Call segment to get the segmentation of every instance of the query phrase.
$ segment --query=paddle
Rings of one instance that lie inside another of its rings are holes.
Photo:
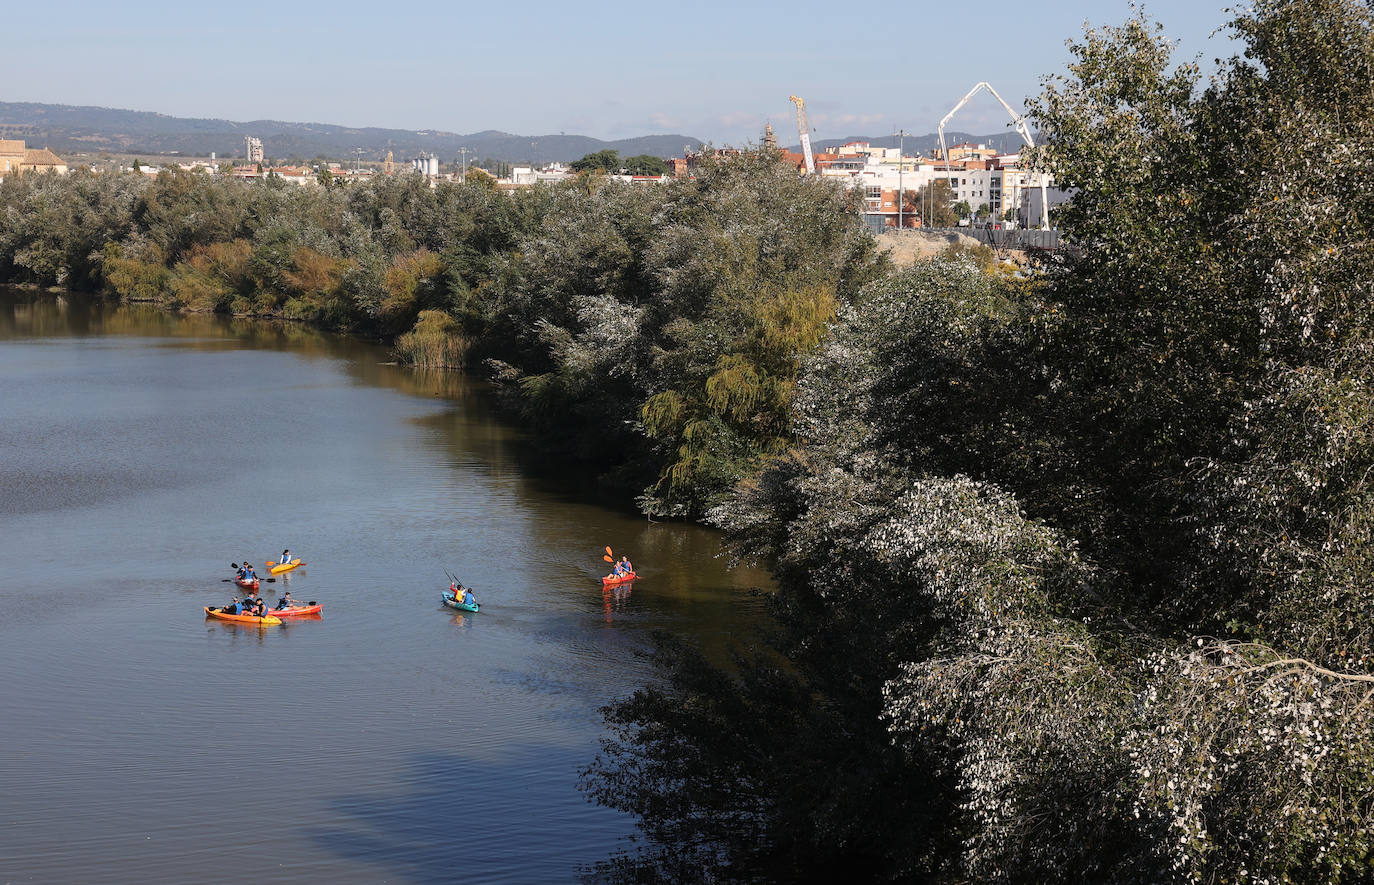
[[[308,607],[318,605],[318,601],[312,600],[305,603],[301,603],[297,600],[293,600],[291,605],[286,608],[273,608],[267,610],[269,614],[289,611],[293,608]]]
[[[277,581],[277,579],[273,577],[259,577],[258,580],[273,583]],[[231,562],[231,568],[238,569],[239,565],[236,563]],[[222,582],[228,582],[233,579],[222,579]]]

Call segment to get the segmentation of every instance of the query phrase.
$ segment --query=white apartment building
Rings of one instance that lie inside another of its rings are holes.
[[[942,168],[940,173],[947,174],[954,203],[965,202],[975,211],[983,204],[991,204],[992,181],[995,173],[1000,176],[1000,170],[982,169],[950,169],[947,173]]]

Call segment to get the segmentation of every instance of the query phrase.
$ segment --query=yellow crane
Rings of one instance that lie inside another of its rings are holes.
[[[811,144],[809,128],[806,117],[804,100],[800,96],[792,95],[790,99],[796,106],[800,139],[805,163],[806,174],[815,174],[814,158]]]

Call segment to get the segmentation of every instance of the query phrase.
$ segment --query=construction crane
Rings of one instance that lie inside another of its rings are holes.
[[[986,89],[1004,108],[1012,119],[1013,126],[1030,148],[1035,146],[1025,122],[1024,116],[1016,113],[988,82],[978,82],[939,123],[938,133],[942,156],[945,162],[947,172],[949,168],[949,158],[944,135],[944,127],[958,111],[981,90]],[[1037,172],[1041,194],[1042,221],[1041,230],[1049,230],[1047,191],[1043,172]]]
[[[790,99],[796,106],[800,139],[807,174],[815,174],[814,158],[811,144],[809,127],[806,119],[804,100],[793,94]]]

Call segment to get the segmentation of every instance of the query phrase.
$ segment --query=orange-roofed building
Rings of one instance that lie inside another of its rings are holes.
[[[69,172],[65,162],[48,148],[35,149],[27,148],[23,140],[0,140],[0,179],[9,174],[20,174],[28,172],[53,172],[60,175]]]

